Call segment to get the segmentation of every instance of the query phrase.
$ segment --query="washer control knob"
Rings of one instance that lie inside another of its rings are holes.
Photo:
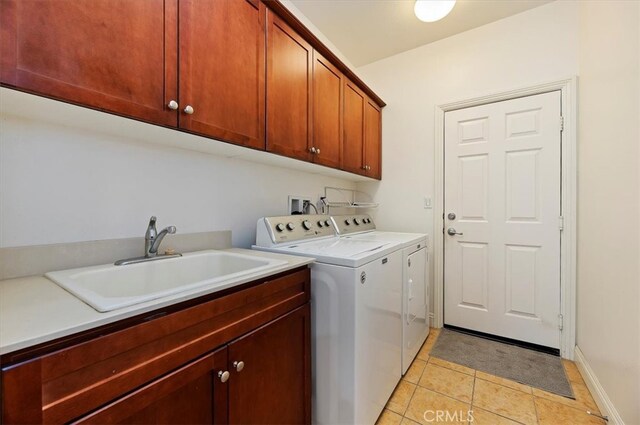
[[[354,224],[359,225],[360,225],[361,222],[359,218],[356,218],[352,221],[354,221]]]
[[[324,222],[321,220],[320,219],[317,223],[318,226],[320,227],[324,227]]]
[[[346,225],[350,225],[351,224],[351,220],[350,219],[346,219],[345,222]]]
[[[281,223],[278,223],[275,227],[278,232],[280,232],[284,231],[285,227],[285,225]]]
[[[291,222],[289,222],[286,226],[287,229],[291,231],[295,229],[295,225]]]
[[[303,228],[306,230],[310,230],[311,228],[311,224],[308,220],[304,220],[302,224]]]
[[[331,221],[329,220],[325,220],[325,222],[324,222],[327,227],[330,227],[331,225]]]

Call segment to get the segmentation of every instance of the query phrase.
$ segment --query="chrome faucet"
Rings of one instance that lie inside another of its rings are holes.
[[[145,257],[149,258],[157,256],[157,252],[160,245],[162,241],[167,234],[176,234],[176,226],[171,226],[167,227],[158,234],[156,227],[156,216],[151,216],[148,227],[145,234]]]
[[[179,257],[183,255],[179,253],[172,253],[158,254],[159,247],[162,241],[167,234],[176,234],[176,226],[169,226],[165,228],[158,233],[156,227],[156,216],[151,216],[145,235],[145,256],[119,260],[114,263],[116,265],[125,265],[170,258]]]

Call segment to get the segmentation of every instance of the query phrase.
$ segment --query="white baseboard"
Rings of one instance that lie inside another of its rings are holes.
[[[578,346],[576,346],[574,354],[575,356],[575,362],[586,384],[601,412],[602,416],[608,416],[608,425],[624,425],[624,422],[610,399],[606,393],[603,387]]]

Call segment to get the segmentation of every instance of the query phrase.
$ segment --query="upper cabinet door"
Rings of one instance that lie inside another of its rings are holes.
[[[312,146],[315,150],[314,157],[315,162],[327,166],[337,168],[341,167],[342,149],[342,124],[343,108],[342,103],[343,77],[341,72],[316,51],[313,52],[313,133]]]
[[[365,166],[367,176],[377,179],[381,179],[381,111],[377,104],[371,100],[367,99],[365,106]]]
[[[311,116],[312,48],[307,42],[272,12],[268,10],[267,18],[267,150],[273,152],[304,160],[310,160]]]
[[[177,126],[177,113],[167,106],[177,96],[177,21],[177,0],[60,0],[52,1],[30,0],[1,0],[0,8],[0,80],[3,84],[38,94],[166,126]]]
[[[180,127],[190,131],[234,143],[260,149],[265,149],[265,104],[264,100],[265,86],[265,7],[260,1],[238,0],[180,0],[179,30],[180,50]]]
[[[364,163],[364,130],[365,112],[365,104],[367,100],[364,94],[350,81],[345,79],[344,88],[344,133],[342,162],[344,170],[360,174],[365,174]]]

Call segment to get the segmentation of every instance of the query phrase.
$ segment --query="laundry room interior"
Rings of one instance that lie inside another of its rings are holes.
[[[0,0],[0,423],[241,424],[597,424],[640,425],[640,0]]]

